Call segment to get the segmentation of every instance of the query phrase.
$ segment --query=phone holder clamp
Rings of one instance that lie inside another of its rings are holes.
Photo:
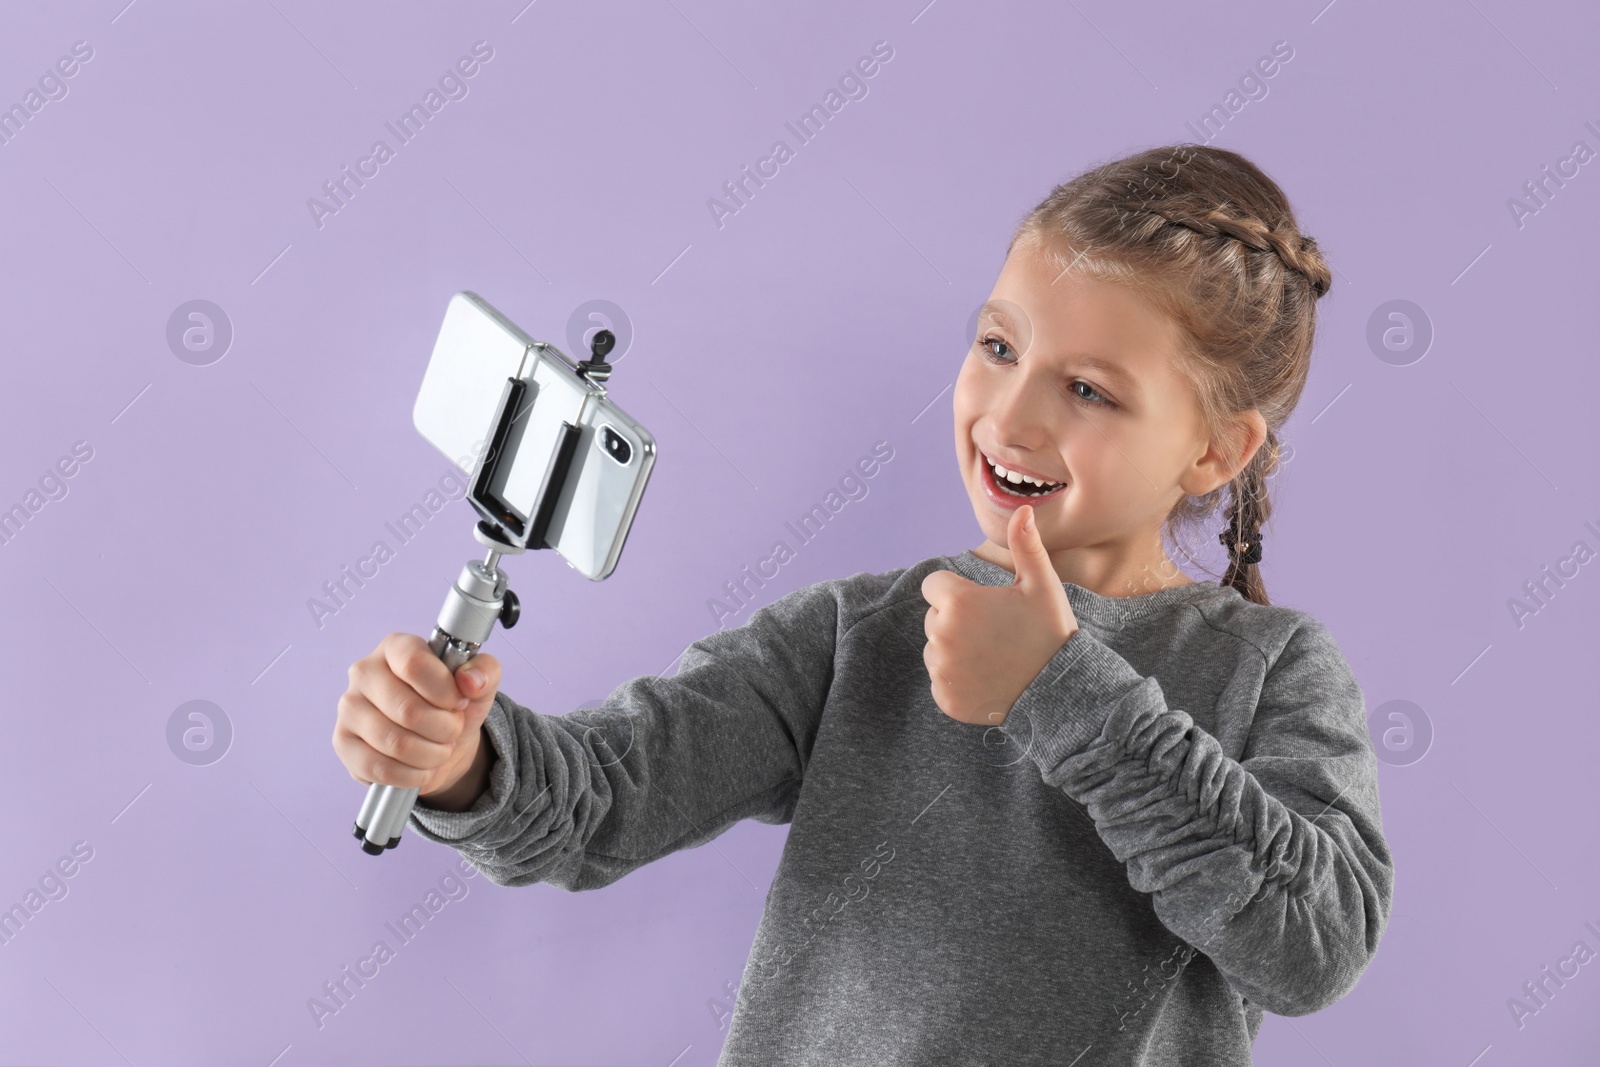
[[[615,336],[610,330],[599,330],[591,340],[591,357],[577,364],[576,370],[579,376],[598,385],[603,385],[608,379],[613,367],[604,359],[615,346]]]

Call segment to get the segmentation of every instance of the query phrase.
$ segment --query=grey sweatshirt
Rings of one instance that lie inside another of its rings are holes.
[[[555,716],[531,712],[500,692],[485,725],[495,753],[489,789],[467,812],[445,813],[418,802],[409,825],[422,837],[454,847],[496,885],[595,890],[666,854],[706,843],[743,818],[791,825],[737,996],[719,1067],[939,1065],[1246,1065],[1264,1011],[1297,1016],[1329,1006],[1352,988],[1376,950],[1390,910],[1393,870],[1380,822],[1377,772],[1360,685],[1327,628],[1299,609],[1259,605],[1210,580],[1122,599],[1063,583],[1080,625],[996,727],[960,723],[937,708],[925,664],[923,577],[944,568],[991,587],[1011,584],[1014,574],[967,551],[882,573],[861,572],[796,590],[687,648],[675,677],[641,676],[615,687],[602,706]]]

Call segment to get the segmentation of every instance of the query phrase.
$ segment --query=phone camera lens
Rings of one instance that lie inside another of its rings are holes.
[[[609,425],[602,428],[602,445],[607,454],[624,466],[628,464],[631,458],[631,447],[626,439],[617,433]]]

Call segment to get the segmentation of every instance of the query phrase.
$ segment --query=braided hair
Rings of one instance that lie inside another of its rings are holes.
[[[1299,400],[1307,378],[1316,320],[1316,302],[1331,289],[1332,273],[1314,239],[1301,233],[1285,195],[1271,178],[1238,153],[1208,145],[1185,143],[1147,150],[1094,167],[1058,186],[1021,221],[1011,242],[1034,241],[1060,268],[1132,287],[1176,322],[1181,340],[1177,370],[1192,384],[1206,429],[1239,467],[1231,482],[1200,497],[1183,497],[1166,517],[1175,543],[1180,530],[1214,523],[1225,490],[1228,500],[1218,537],[1230,560],[1221,581],[1256,603],[1270,604],[1259,571],[1263,528],[1272,511],[1268,482],[1280,465],[1280,431]],[[1238,415],[1257,410],[1268,427],[1264,441],[1247,457],[1239,454]]]

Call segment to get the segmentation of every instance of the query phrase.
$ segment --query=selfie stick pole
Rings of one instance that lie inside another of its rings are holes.
[[[521,610],[516,594],[507,587],[507,575],[496,566],[502,555],[520,553],[525,549],[502,542],[488,522],[480,522],[473,531],[476,538],[490,548],[486,559],[467,561],[445,601],[427,645],[452,673],[474,657],[498,621],[508,629],[515,625]],[[420,790],[373,783],[355,821],[354,836],[362,840],[362,850],[373,856],[397,845]]]
[[[502,556],[522,553],[529,548],[547,548],[544,537],[554,504],[563,486],[577,443],[578,427],[566,423],[560,444],[550,461],[528,531],[525,545],[508,540],[504,527],[483,519],[474,528],[474,537],[489,548],[487,559],[467,561],[445,601],[427,645],[452,673],[475,656],[498,622],[509,630],[520,616],[520,604],[498,564]],[[378,855],[398,845],[419,793],[419,789],[371,783],[352,830],[367,854]],[[604,359],[614,346],[614,334],[602,329],[591,341],[591,358],[578,364],[578,374],[599,386],[608,378],[611,369]],[[494,456],[503,460],[505,435],[509,423],[527,412],[518,413],[519,384],[512,378],[497,413]],[[492,479],[492,470],[484,469],[477,476],[486,483]]]

